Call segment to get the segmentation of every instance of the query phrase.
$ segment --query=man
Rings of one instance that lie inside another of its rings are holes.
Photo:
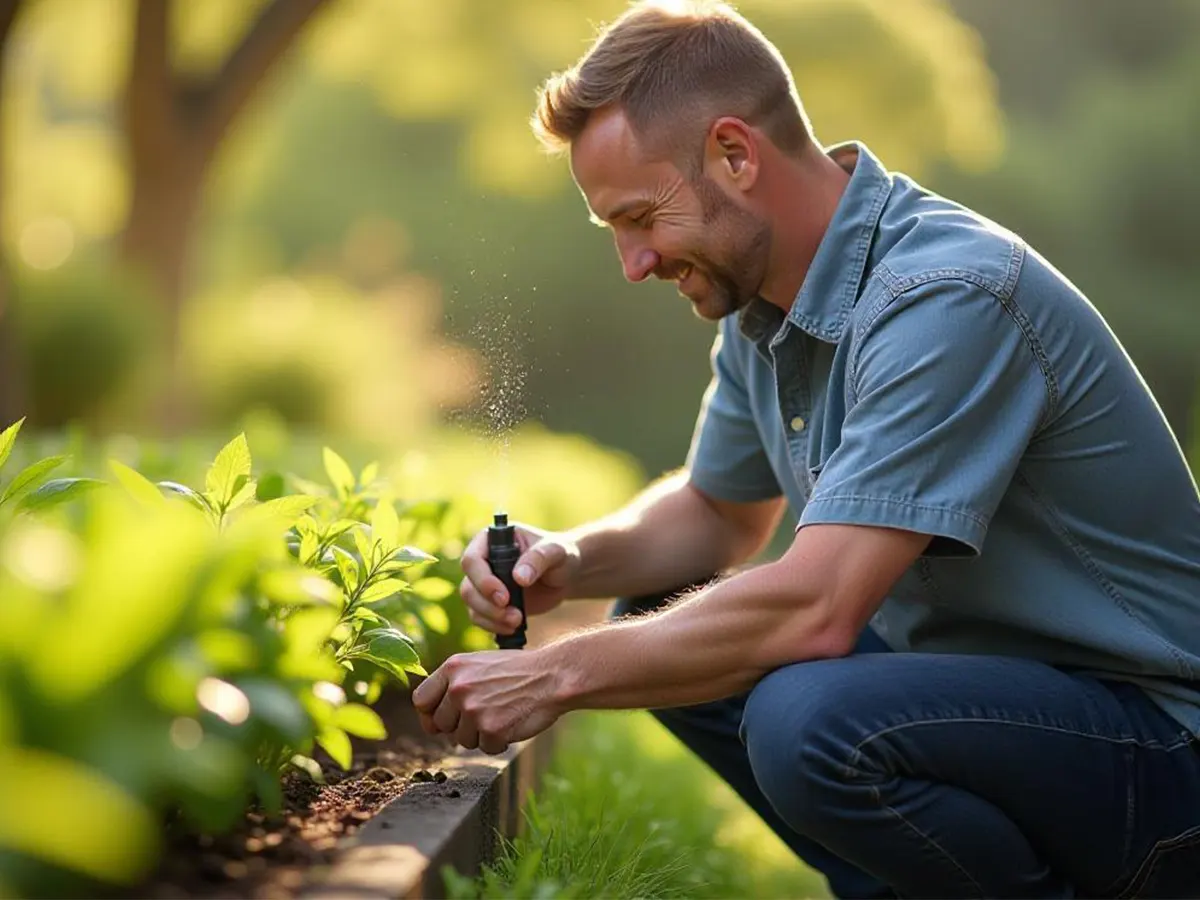
[[[641,4],[610,25],[575,67],[546,83],[533,124],[547,145],[569,149],[572,172],[593,216],[610,228],[628,279],[673,278],[698,315],[718,323],[713,372],[685,469],[653,486],[625,511],[562,535],[524,527],[517,576],[532,615],[573,597],[626,596],[618,612],[645,611],[668,594],[750,559],[767,543],[789,503],[800,523],[783,557],[702,586],[657,612],[621,618],[531,651],[456,655],[414,693],[427,728],[492,753],[539,732],[573,708],[652,708],[845,897],[1200,896],[1200,494],[1159,408],[1103,320],[1070,283],[1015,235],[887,170],[862,144],[819,147],[779,52],[745,20],[718,4],[668,9]],[[521,621],[486,562],[482,534],[464,554],[462,595],[478,624],[504,634]]]

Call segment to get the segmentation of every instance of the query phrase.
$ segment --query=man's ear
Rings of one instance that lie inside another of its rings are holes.
[[[736,190],[746,192],[753,186],[757,179],[761,162],[757,134],[742,120],[735,117],[722,117],[712,123],[706,140],[705,157],[705,167],[710,178],[719,182],[727,183]]]

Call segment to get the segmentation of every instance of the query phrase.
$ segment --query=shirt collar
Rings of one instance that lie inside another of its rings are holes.
[[[843,335],[864,278],[870,247],[892,185],[892,179],[878,159],[861,142],[848,142],[827,148],[826,153],[846,169],[852,167],[851,176],[787,317],[790,322],[817,338],[832,343],[839,341]],[[745,336],[756,342],[778,329],[783,317],[781,310],[760,297],[756,297],[739,312],[739,328]]]

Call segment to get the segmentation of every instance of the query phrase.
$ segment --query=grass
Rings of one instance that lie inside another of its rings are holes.
[[[736,795],[647,713],[584,713],[566,721],[552,766],[525,811],[527,827],[505,850],[500,859],[475,880],[446,871],[451,898],[470,898],[822,898],[830,896],[822,878],[802,864]]]

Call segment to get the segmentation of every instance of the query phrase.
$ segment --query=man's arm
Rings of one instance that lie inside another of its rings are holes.
[[[699,591],[662,613],[574,634],[540,650],[538,668],[558,674],[555,701],[562,711],[583,708],[652,708],[705,702],[748,689],[769,671],[788,663],[846,655],[896,580],[919,557],[931,538],[914,532],[861,526],[817,525],[800,529],[791,548],[780,560],[753,569]]]
[[[451,657],[417,688],[412,698],[427,732],[451,735],[462,746],[497,754],[510,744],[540,733],[568,710],[587,708],[651,708],[701,703],[751,688],[765,673],[788,663],[844,655],[894,582],[928,545],[929,536],[907,531],[862,526],[816,525],[802,528],[785,557],[699,591],[664,612],[580,632],[537,650],[466,653]]]
[[[783,497],[741,504],[711,498],[689,482],[687,470],[681,470],[652,485],[627,507],[612,515],[568,533],[565,537],[575,542],[580,551],[580,567],[569,587],[570,598],[606,598],[616,596],[637,596],[676,588],[713,576],[756,555],[769,542],[784,512]]]

